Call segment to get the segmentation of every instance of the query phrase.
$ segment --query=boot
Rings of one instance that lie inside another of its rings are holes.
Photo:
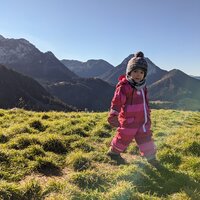
[[[107,155],[111,158],[109,159],[114,160],[118,163],[116,164],[125,164],[125,162],[124,158],[121,157],[120,153],[117,153],[113,151],[110,149],[107,153]]]
[[[160,166],[160,164],[156,158],[153,158],[146,161],[152,166],[156,168],[159,168]]]

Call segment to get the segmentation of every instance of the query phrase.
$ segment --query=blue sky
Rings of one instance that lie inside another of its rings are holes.
[[[58,59],[70,59],[84,61],[91,59],[103,59],[115,66],[119,64],[130,54],[140,50],[158,66],[163,69],[170,70],[175,68],[183,71],[188,74],[200,76],[200,11],[200,0],[0,0],[0,5],[1,9],[0,16],[0,34],[7,38],[25,38],[37,47],[41,52],[52,51]]]

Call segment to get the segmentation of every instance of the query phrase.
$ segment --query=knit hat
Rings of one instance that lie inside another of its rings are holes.
[[[145,61],[143,52],[140,51],[136,53],[133,58],[130,59],[127,65],[126,72],[126,76],[129,76],[132,71],[136,69],[142,69],[144,72],[144,77],[146,77],[147,71],[148,66],[146,60]]]

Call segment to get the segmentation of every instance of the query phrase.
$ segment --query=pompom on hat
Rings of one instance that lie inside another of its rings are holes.
[[[140,51],[136,53],[133,58],[130,59],[127,65],[126,72],[126,76],[129,76],[132,71],[136,69],[142,69],[145,73],[145,77],[146,77],[148,65],[144,57],[144,56],[143,52]]]

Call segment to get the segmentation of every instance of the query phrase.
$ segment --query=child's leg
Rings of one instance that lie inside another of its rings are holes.
[[[156,158],[156,147],[152,138],[152,134],[150,133],[137,133],[135,137],[135,139],[140,151],[140,154],[145,157],[148,161],[152,160]]]
[[[111,151],[119,154],[125,150],[131,142],[135,136],[135,135],[137,131],[137,129],[129,128],[118,128],[117,131],[117,133],[113,139],[111,143]]]

